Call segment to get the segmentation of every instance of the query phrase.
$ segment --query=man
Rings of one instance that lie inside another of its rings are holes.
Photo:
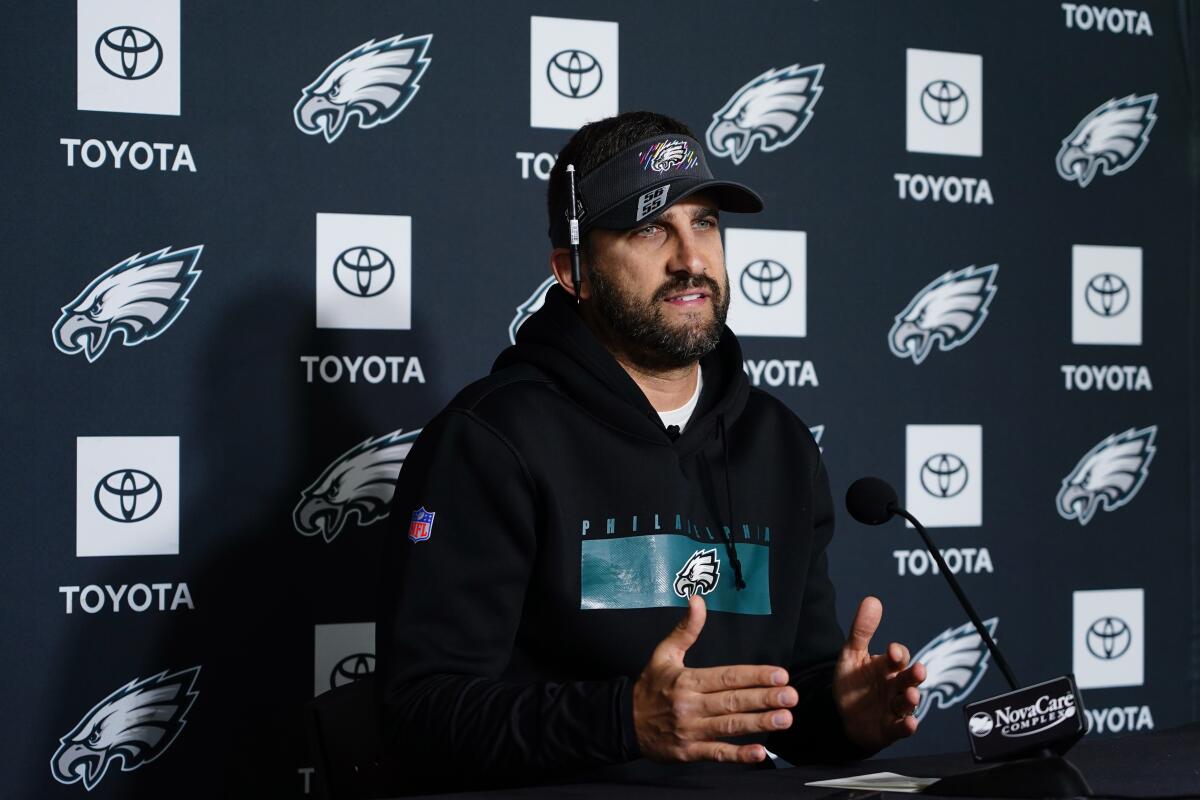
[[[552,270],[558,282],[486,378],[466,388],[427,426],[405,461],[395,495],[378,635],[386,746],[413,790],[654,776],[696,768],[687,762],[736,762],[742,769],[770,765],[767,749],[791,762],[841,760],[864,756],[917,729],[912,713],[925,672],[898,643],[874,657],[866,649],[883,613],[878,599],[863,599],[847,640],[837,625],[825,551],[833,530],[833,506],[821,456],[806,426],[780,402],[748,386],[736,337],[724,325],[730,296],[717,212],[761,210],[761,199],[743,185],[713,180],[700,146],[682,122],[638,111],[593,123],[577,132],[560,154],[548,185]],[[567,164],[577,169],[583,274],[576,301],[568,241]]]

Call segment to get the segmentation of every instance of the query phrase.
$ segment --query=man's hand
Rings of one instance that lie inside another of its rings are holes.
[[[766,749],[758,744],[740,746],[716,740],[725,737],[782,730],[792,725],[792,714],[787,709],[798,702],[797,690],[787,685],[788,675],[782,667],[742,665],[697,669],[684,667],[684,655],[699,636],[706,618],[706,604],[700,596],[691,596],[687,616],[658,644],[633,689],[633,714],[639,747],[643,755],[655,761],[698,761],[757,762],[766,759]]]
[[[918,686],[926,679],[925,666],[919,662],[908,667],[910,655],[906,647],[894,642],[888,645],[885,655],[870,655],[868,647],[882,617],[882,603],[874,597],[866,597],[861,602],[836,668],[833,688],[834,698],[848,736],[855,744],[866,749],[879,749],[916,731],[918,724],[912,714],[919,700]]]

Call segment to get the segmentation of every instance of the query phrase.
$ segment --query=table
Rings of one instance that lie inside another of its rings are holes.
[[[805,786],[805,782],[874,772],[889,771],[912,776],[943,776],[977,768],[968,753],[959,753],[897,759],[879,758],[851,765],[827,766],[807,765],[784,769],[741,770],[724,765],[710,764],[684,775],[661,780],[571,784],[426,796],[442,798],[528,798],[538,800],[554,797],[579,800],[663,798],[693,798],[705,794],[730,800],[744,798],[774,798],[828,800],[883,798],[898,800],[907,795],[889,793],[877,794]],[[1163,797],[1200,796],[1200,722],[1172,729],[1112,737],[1085,737],[1068,755],[1068,759],[1082,772],[1097,797]]]

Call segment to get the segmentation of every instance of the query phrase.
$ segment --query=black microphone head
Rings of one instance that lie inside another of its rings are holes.
[[[861,523],[868,525],[877,525],[885,523],[892,517],[899,506],[897,493],[893,487],[885,481],[876,477],[863,477],[854,482],[846,492],[846,507],[853,518]]]

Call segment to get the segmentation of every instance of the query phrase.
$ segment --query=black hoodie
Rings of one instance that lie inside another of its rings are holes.
[[[736,740],[761,743],[793,763],[861,756],[846,739],[830,693],[833,662],[844,640],[836,618],[825,552],[834,528],[831,498],[820,453],[806,426],[779,401],[748,385],[735,335],[726,328],[718,347],[701,361],[705,387],[690,422],[674,442],[640,388],[582,322],[569,295],[556,287],[497,360],[490,376],[467,387],[421,433],[402,469],[391,511],[378,633],[385,748],[399,761],[404,788],[429,791],[548,781],[650,777],[698,767],[654,764],[640,757],[632,718],[632,687],[656,645],[686,613],[688,593],[702,592],[709,611],[704,629],[684,660],[689,668],[748,663],[785,666],[800,697],[790,730]]]

